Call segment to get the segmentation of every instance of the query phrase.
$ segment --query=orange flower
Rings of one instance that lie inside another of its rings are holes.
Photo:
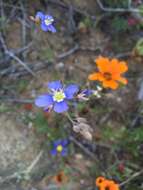
[[[114,182],[115,181],[110,180],[106,180],[106,185],[105,190],[107,189],[112,190],[119,190],[119,185]]]
[[[119,185],[117,184],[113,181],[109,181],[109,185],[108,183],[109,190],[119,190]]]
[[[99,189],[100,190],[119,190],[119,185],[114,182],[115,181],[105,179],[104,177],[98,177],[96,180],[96,185]]]
[[[96,182],[96,186],[100,186],[105,180],[105,178],[103,177],[99,177],[97,178],[95,184]]]
[[[56,175],[53,177],[53,181],[58,185],[60,186],[64,184],[68,181],[68,178],[62,170],[61,172],[60,172]]]
[[[102,82],[103,83],[103,87],[107,88],[116,89],[117,89],[119,84],[117,83],[120,82],[124,84],[127,84],[127,79],[126,79],[120,75],[128,70],[127,63],[123,61],[120,62],[119,60],[115,59],[109,60],[108,58],[100,56],[100,57],[96,59],[96,63],[99,70],[99,72],[95,72],[95,73],[89,75],[88,78],[90,80],[98,80]]]
[[[30,111],[32,110],[33,105],[30,103],[28,103],[23,106],[25,110]]]

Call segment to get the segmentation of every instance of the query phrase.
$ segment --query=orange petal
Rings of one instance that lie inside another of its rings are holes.
[[[119,77],[117,80],[126,85],[128,83],[127,79],[123,77]]]
[[[106,190],[106,186],[105,185],[101,185],[99,189],[100,190]]]
[[[104,81],[104,78],[101,73],[92,73],[94,74],[90,74],[88,77],[89,80],[95,80]]]
[[[100,186],[102,184],[104,184],[102,183],[106,180],[105,179],[104,177],[99,177],[97,178],[95,184],[96,182],[96,186]]]
[[[119,190],[119,185],[115,184],[111,186],[110,189],[111,190]]]
[[[112,73],[114,75],[118,75],[118,76],[122,73],[126,72],[128,70],[127,63],[123,61],[120,62],[116,59],[112,59],[110,63],[110,73]]]
[[[108,186],[108,188],[110,190],[109,185],[110,181],[106,179],[99,185],[99,190],[106,190]]]
[[[110,71],[115,74],[120,74],[126,72],[128,70],[127,63],[123,61],[120,62],[116,59],[112,59],[111,61],[110,68],[111,70]]]
[[[109,188],[109,190],[119,190],[119,185],[114,182],[115,181],[109,180],[108,186]]]
[[[123,61],[121,61],[119,65],[119,69],[121,73],[123,73],[127,71],[128,69],[127,63]]]
[[[105,80],[107,81],[103,81],[103,87],[108,88],[114,89],[114,90],[118,88],[118,83],[117,82],[112,80],[109,81]]]
[[[61,172],[56,175],[53,177],[53,181],[58,185],[61,185],[67,182],[68,180],[68,178],[62,170]]]
[[[110,63],[109,59],[105,57],[99,56],[95,61],[100,72],[109,72],[110,67]]]
[[[119,63],[118,59],[115,58],[111,60],[110,65],[110,71],[113,73],[118,73],[119,71]]]

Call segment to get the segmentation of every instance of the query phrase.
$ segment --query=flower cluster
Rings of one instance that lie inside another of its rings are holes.
[[[80,87],[76,84],[72,84],[65,86],[59,81],[52,81],[47,84],[49,91],[49,92],[39,96],[35,99],[35,105],[39,107],[43,107],[45,111],[49,111],[53,109],[55,112],[60,113],[66,112],[69,109],[68,102],[74,100],[74,99],[81,100],[88,100],[90,96],[94,94],[94,91],[92,90],[87,89],[83,90],[80,93],[79,88]]]
[[[112,180],[105,179],[104,177],[99,177],[96,179],[96,183],[95,181],[97,188],[98,186],[99,190],[108,190],[106,189],[111,190],[119,190],[119,185],[117,184]]]
[[[118,88],[120,83],[126,85],[128,82],[126,78],[122,76],[128,69],[127,63],[124,61],[120,61],[116,58],[110,59],[106,57],[99,56],[95,61],[96,62],[98,71],[88,75],[88,79],[91,81],[101,81],[102,87],[97,85],[95,90],[89,88],[81,90],[77,84],[70,84],[66,86],[62,84],[60,80],[50,82],[46,85],[48,89],[47,92],[39,96],[35,99],[35,105],[49,112],[53,110],[58,113],[68,112],[70,102],[79,101],[87,101],[92,95],[97,98],[101,98],[101,92],[103,88],[109,88],[114,90]],[[87,122],[84,118],[78,117],[75,121],[71,121],[73,120],[68,118],[71,122],[73,126],[73,131],[77,133],[82,135],[86,140],[92,140],[92,130]],[[41,12],[37,12],[36,16],[30,18],[37,23],[40,23],[41,29],[45,32],[51,31],[49,32],[55,33],[56,29],[53,24],[55,19],[50,15],[46,15]],[[51,155],[55,156],[57,155],[66,156],[68,152],[68,147],[69,141],[66,139],[60,139],[53,142],[53,147],[51,151]],[[119,185],[112,180],[105,179],[104,177],[98,177],[96,180],[96,186],[101,190],[119,190]],[[63,171],[53,177],[55,183],[60,184],[68,180]],[[132,19],[129,24],[134,24]]]

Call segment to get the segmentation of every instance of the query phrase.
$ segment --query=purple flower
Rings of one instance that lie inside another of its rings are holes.
[[[57,32],[56,31],[55,27],[51,24],[54,22],[54,18],[50,15],[45,15],[45,14],[41,12],[37,12],[35,19],[37,20],[40,19],[41,23],[41,29],[46,32],[49,31],[53,33]]]
[[[59,139],[59,140],[54,141],[53,145],[53,149],[51,151],[51,155],[55,156],[56,155],[59,153],[63,156],[66,156],[68,151],[67,146],[69,142],[67,139],[61,140],[63,139]]]
[[[82,90],[81,94],[83,94],[83,95],[88,97],[89,96],[93,94],[93,90],[87,89],[83,89],[85,90]]]
[[[50,92],[46,94],[40,95],[40,96],[36,98],[35,102],[36,106],[41,107],[42,107],[46,110],[47,109],[51,109],[53,108],[55,112],[59,113],[66,112],[68,109],[69,108],[67,103],[68,101],[73,99],[75,95],[79,90],[79,89],[78,85],[74,84],[71,84],[64,88],[61,82],[59,81],[48,82],[48,87],[50,90]]]
[[[77,96],[78,99],[81,100],[88,100],[91,95],[93,94],[93,90],[87,89],[85,89],[81,91]]]

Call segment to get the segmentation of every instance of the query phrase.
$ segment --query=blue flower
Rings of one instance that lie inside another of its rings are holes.
[[[51,15],[45,15],[45,14],[41,12],[37,12],[35,19],[36,20],[40,19],[41,23],[41,29],[46,32],[49,31],[53,33],[57,32],[56,31],[56,29],[53,25],[54,19]]]
[[[53,149],[51,151],[51,155],[55,156],[56,155],[59,153],[63,156],[66,156],[68,152],[67,146],[69,142],[67,139],[61,140],[63,139],[59,139],[59,140],[54,141],[53,145]]]
[[[78,85],[74,84],[71,84],[64,88],[61,82],[59,81],[48,82],[48,87],[50,90],[50,92],[46,94],[40,95],[40,96],[36,98],[35,102],[36,106],[41,107],[42,107],[46,110],[47,109],[53,108],[55,112],[60,113],[65,112],[67,111],[69,107],[68,106],[67,101],[74,99],[74,97],[79,90],[79,89]]]

